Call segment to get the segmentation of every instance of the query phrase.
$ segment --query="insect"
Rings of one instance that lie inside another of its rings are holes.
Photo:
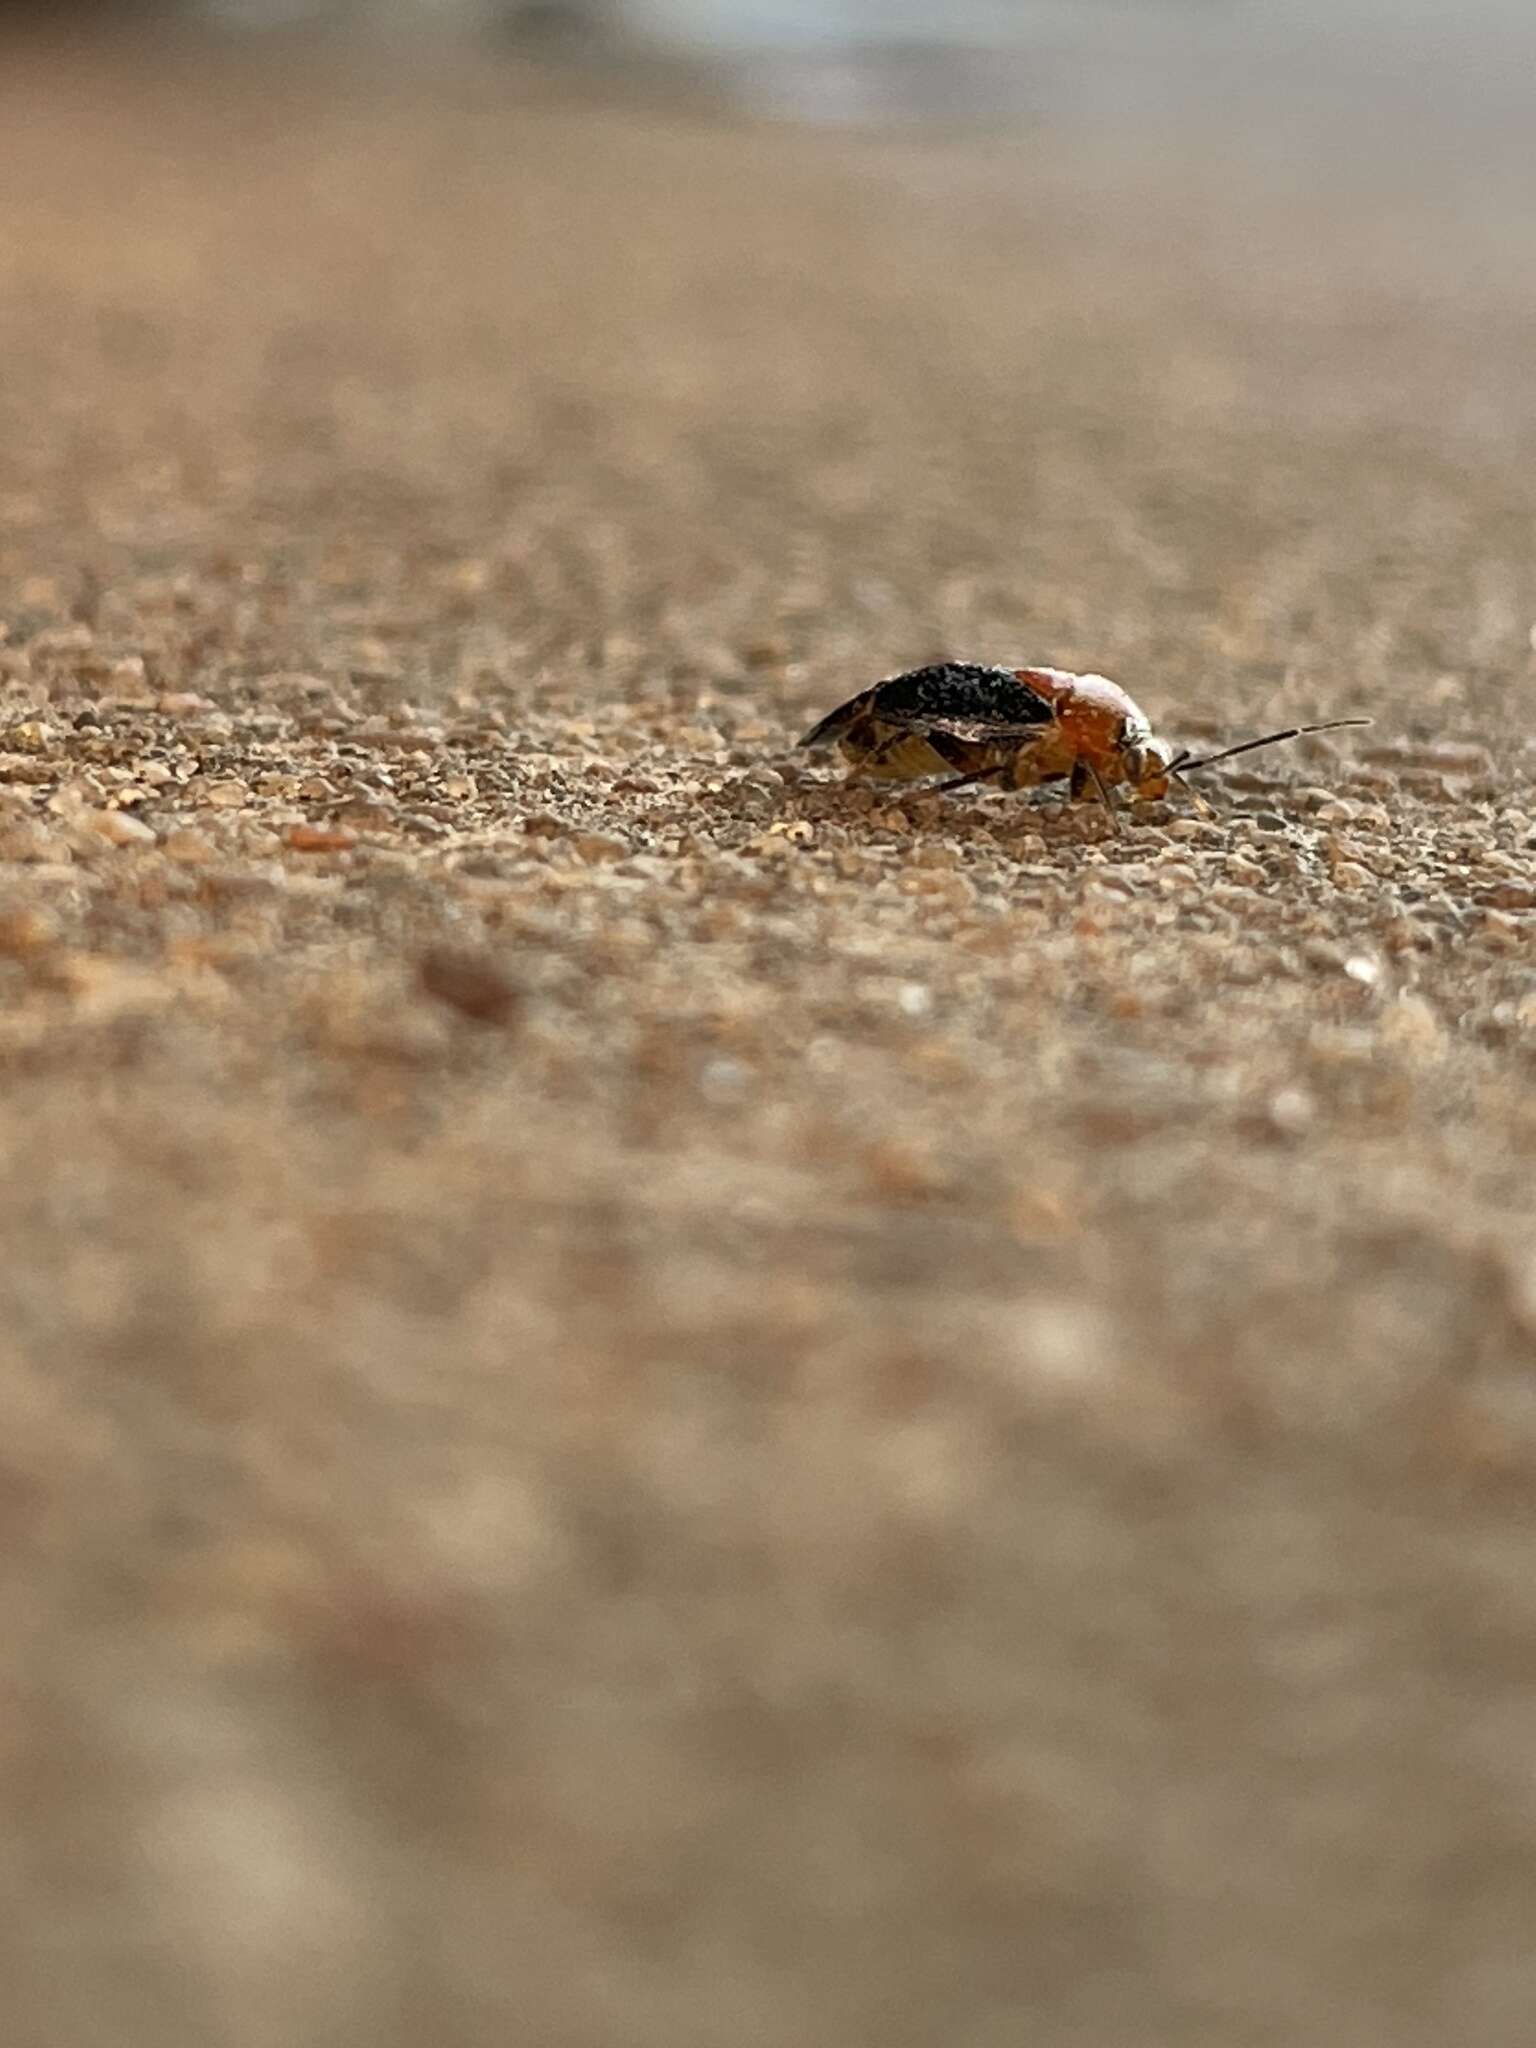
[[[802,737],[801,747],[838,746],[857,777],[903,782],[942,776],[940,791],[989,782],[1012,791],[1066,779],[1073,799],[1094,794],[1114,818],[1116,786],[1126,785],[1136,797],[1162,798],[1171,781],[1246,752],[1312,733],[1370,724],[1369,719],[1353,718],[1288,728],[1200,757],[1157,738],[1146,715],[1124,689],[1105,677],[1046,668],[1009,669],[962,663],[940,663],[880,681],[834,710]]]

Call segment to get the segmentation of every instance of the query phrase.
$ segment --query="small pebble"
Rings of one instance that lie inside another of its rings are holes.
[[[522,996],[495,960],[477,952],[439,945],[428,950],[418,961],[417,976],[420,988],[434,999],[476,1023],[504,1029],[516,1021],[523,1007]]]
[[[624,859],[632,850],[626,841],[614,835],[588,832],[574,835],[568,843],[579,859],[588,865],[597,865]]]
[[[123,847],[153,845],[157,839],[153,829],[130,813],[116,810],[105,810],[87,814],[83,821],[90,831],[111,844]]]
[[[1268,1104],[1268,1120],[1277,1134],[1291,1138],[1300,1137],[1313,1127],[1316,1119],[1316,1105],[1312,1096],[1303,1089],[1292,1087],[1277,1091]]]
[[[310,824],[296,824],[287,830],[283,842],[294,851],[319,854],[341,852],[355,848],[358,842],[355,834],[343,828],[321,826]]]
[[[201,865],[217,858],[217,849],[202,834],[182,828],[168,832],[163,843],[163,850],[169,859],[185,865]]]

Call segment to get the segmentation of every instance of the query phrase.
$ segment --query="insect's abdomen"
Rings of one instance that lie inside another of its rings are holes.
[[[868,730],[862,727],[845,736],[841,744],[844,753],[851,763],[872,779],[888,781],[909,781],[925,779],[950,771],[955,765],[929,738],[904,731],[881,730],[876,721],[870,721]]]

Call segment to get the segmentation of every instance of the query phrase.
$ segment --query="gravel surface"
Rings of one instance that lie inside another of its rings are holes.
[[[509,68],[466,78],[15,49],[0,70],[0,1517],[1,1966],[13,2048],[501,2048],[1234,2048],[1527,2043],[1536,2002],[1536,1381],[1535,287],[1518,136],[1250,150],[1234,128],[835,135],[591,97]],[[1116,838],[1089,805],[849,787],[795,735],[864,682],[937,657],[1097,669],[1129,686],[1170,739],[1203,743],[1352,712],[1375,722],[1210,774],[1210,805],[1140,806]]]

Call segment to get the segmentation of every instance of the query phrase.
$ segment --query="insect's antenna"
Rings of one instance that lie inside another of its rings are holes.
[[[1334,721],[1293,727],[1251,740],[1201,758],[1177,757],[1169,766],[1170,772],[1183,776],[1191,772],[1261,748],[1310,734],[1351,727],[1369,726],[1372,721],[1367,718],[1350,718]]]

